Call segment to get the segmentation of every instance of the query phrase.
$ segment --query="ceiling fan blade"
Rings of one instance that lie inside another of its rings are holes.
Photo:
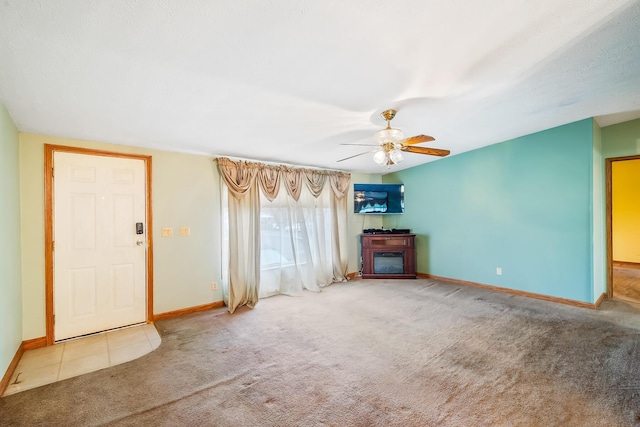
[[[369,129],[362,129],[354,130],[332,134],[322,138],[316,142],[326,144],[331,144],[344,143],[362,141],[369,141],[373,132],[375,132],[375,127]]]
[[[373,146],[377,147],[380,145],[376,144],[367,144],[349,143],[342,143],[338,145],[347,145],[364,146]]]
[[[419,135],[411,137],[405,139],[401,141],[398,141],[403,145],[408,145],[419,144],[419,143],[435,141],[435,140],[436,139],[431,136],[423,135]]]
[[[423,147],[403,146],[401,149],[402,151],[423,154],[438,156],[442,157],[446,156],[450,154],[450,150]]]
[[[369,151],[361,153],[354,155],[338,160],[337,161],[337,162],[341,162],[352,158],[377,151],[378,150],[372,150],[370,151]]]

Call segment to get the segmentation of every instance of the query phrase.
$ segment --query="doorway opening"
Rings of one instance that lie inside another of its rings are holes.
[[[637,190],[640,186],[640,155],[606,159],[607,187],[607,222],[608,294],[609,298],[640,306],[640,194]]]

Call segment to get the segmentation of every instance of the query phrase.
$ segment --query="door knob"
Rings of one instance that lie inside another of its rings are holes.
[[[138,246],[141,246],[145,243],[141,240],[137,240],[136,243]]]

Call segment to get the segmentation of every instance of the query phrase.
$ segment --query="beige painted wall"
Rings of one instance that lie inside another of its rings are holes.
[[[358,183],[382,183],[382,175],[372,175],[368,174],[352,173],[351,178],[351,183],[348,198],[348,204],[347,209],[349,214],[348,221],[349,245],[349,252],[348,273],[355,273],[360,271],[361,264],[360,259],[361,250],[360,235],[363,229],[372,228],[382,228],[382,215],[362,215],[353,213],[354,207],[353,184]]]
[[[205,304],[222,300],[221,290],[211,291],[211,281],[221,282],[220,249],[220,207],[219,200],[220,178],[215,164],[210,156],[201,156],[32,134],[22,133],[20,137],[20,159],[23,277],[23,308],[24,340],[45,336],[44,232],[44,143],[147,155],[151,155],[153,167],[152,192],[154,255],[154,310],[156,314]],[[358,272],[360,255],[359,236],[363,228],[379,227],[383,224],[380,216],[353,215],[353,184],[348,195],[348,231],[349,235],[348,272]],[[352,174],[352,182],[381,182],[381,175]],[[174,227],[174,238],[161,238],[162,227]],[[180,226],[190,226],[191,237],[179,237]]]
[[[16,354],[23,337],[22,314],[20,223],[19,192],[19,132],[4,105],[0,101],[0,228],[3,232],[0,241],[0,379]]]
[[[20,137],[20,185],[22,228],[23,286],[23,310],[24,340],[45,336],[44,232],[44,144],[62,145],[138,154],[151,155],[153,168],[152,183],[152,192],[154,255],[154,310],[156,314],[223,300],[221,290],[211,291],[211,281],[220,281],[219,176],[211,157],[185,154],[22,133]],[[161,237],[161,227],[174,227],[174,236],[170,238]],[[188,226],[192,229],[190,237],[179,237],[180,226]]]

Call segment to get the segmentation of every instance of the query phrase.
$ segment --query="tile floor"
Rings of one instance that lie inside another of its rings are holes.
[[[161,339],[153,324],[144,324],[59,343],[52,346],[25,351],[4,394],[8,395],[65,379],[102,369],[136,359],[154,350],[160,345]]]

